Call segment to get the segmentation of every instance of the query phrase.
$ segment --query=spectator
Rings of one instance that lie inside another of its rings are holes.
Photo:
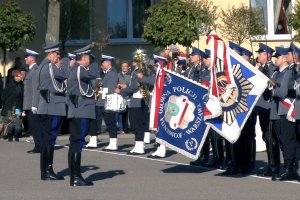
[[[21,83],[22,79],[22,77],[21,72],[17,70],[13,70],[12,72],[12,76],[13,78],[11,82],[9,82],[2,95],[3,107],[1,114],[3,118],[3,121],[8,127],[7,137],[9,142],[13,141],[13,136],[15,139],[15,141],[19,141],[19,137],[21,136],[22,130],[21,112],[23,97],[23,87]]]
[[[129,66],[128,62],[124,61],[121,65],[121,71],[118,75],[119,80],[118,84],[125,84],[128,86],[130,82],[130,80],[131,74],[129,70]],[[125,130],[126,132],[128,130],[127,115],[128,114],[127,111],[125,112],[120,112],[116,113],[116,119],[120,133],[121,134],[125,134]]]
[[[13,80],[12,71],[17,70],[22,67],[22,58],[20,57],[16,57],[15,59],[14,66],[7,71],[7,75],[6,84],[7,86],[10,82],[11,81]]]

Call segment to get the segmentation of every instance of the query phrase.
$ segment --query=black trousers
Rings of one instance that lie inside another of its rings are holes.
[[[96,136],[101,133],[102,124],[102,120],[104,115],[104,107],[102,106],[97,106],[95,107],[96,111],[96,119],[97,129],[95,133],[93,134],[90,135],[92,136]]]
[[[300,161],[300,120],[296,120],[296,130],[297,128],[296,135],[296,161]]]
[[[117,131],[118,129],[116,123],[116,113],[114,112],[104,112],[104,115],[103,115],[105,123],[108,128],[110,138],[117,138]]]
[[[70,136],[69,138],[70,144],[69,148],[69,152],[73,153],[76,152],[81,152],[83,147],[85,143],[85,137],[87,134],[88,133],[96,131],[96,126],[95,119],[77,118],[70,118],[69,121]]]
[[[233,152],[235,162],[241,167],[247,167],[251,165],[251,162],[254,162],[255,157],[254,153],[255,153],[254,149],[255,139],[255,134],[256,114],[252,113],[247,120],[242,130],[239,139],[233,144],[233,148],[234,154]]]
[[[144,139],[145,122],[145,118],[144,113],[145,115],[145,109],[148,109],[146,108],[130,108],[128,109],[129,115],[129,119],[131,126],[135,133],[135,141],[143,141]]]
[[[270,133],[269,127],[270,119],[269,117],[270,113],[268,112],[260,112],[262,113],[257,113],[257,114],[259,118],[260,125],[262,132],[262,137],[263,139],[266,143],[267,144],[271,143],[270,139],[271,141],[272,139],[277,137],[275,133],[273,132]]]
[[[275,123],[275,127],[274,127],[279,139],[281,144],[282,144],[283,156],[284,160],[287,161],[291,161],[291,162],[295,161],[296,153],[296,123],[291,122],[286,119],[286,115],[281,115],[279,120],[276,120]]]
[[[144,111],[144,132],[150,132],[149,129],[150,117],[149,108],[147,107],[143,109]]]
[[[37,114],[33,114],[31,110],[26,110],[25,113],[27,117],[28,125],[28,130],[32,136],[35,144],[35,148],[40,148],[41,146],[41,135],[39,125],[39,118]]]
[[[53,146],[56,144],[57,132],[58,127],[59,127],[62,120],[61,116],[51,115],[39,115],[38,114],[40,127],[39,127],[41,135],[41,145],[44,147]]]

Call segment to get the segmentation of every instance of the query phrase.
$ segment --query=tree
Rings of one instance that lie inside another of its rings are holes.
[[[3,58],[4,72],[5,74],[6,57],[7,51],[17,51],[25,41],[29,41],[32,40],[35,34],[36,27],[35,23],[31,14],[27,13],[23,13],[17,3],[12,1],[8,1],[8,2],[0,4],[0,47],[3,52]]]
[[[97,36],[96,36],[94,41],[92,43],[93,46],[97,47],[100,51],[101,55],[103,53],[103,49],[106,47],[109,42],[110,41],[108,41],[111,35],[110,33],[104,30],[99,30]]]
[[[59,40],[59,35],[60,9],[60,1],[58,0],[48,0],[49,5],[48,6],[48,14],[47,27],[47,31],[46,35],[45,40],[46,45],[51,43],[58,42]]]
[[[300,1],[298,0],[296,1],[298,2],[296,2],[294,7],[294,11],[292,15],[290,17],[289,23],[292,28],[296,31],[296,34],[294,36],[295,41],[300,42],[300,33],[299,35],[300,31]]]
[[[199,28],[205,24],[209,27],[213,26],[217,16],[215,14],[217,8],[208,0],[163,0],[159,3],[155,4],[146,10],[148,17],[145,23],[144,28],[143,39],[144,39],[152,44],[157,47],[164,47],[173,44],[178,43],[178,44],[190,47],[193,42],[194,41],[199,39]]]
[[[263,13],[260,11],[241,4],[240,6],[236,8],[235,6],[226,10],[221,9],[221,13],[220,17],[221,19],[220,30],[221,30],[224,37],[238,44],[243,44],[246,40],[250,39],[250,36],[255,35],[263,35],[265,34],[264,30],[264,26]]]

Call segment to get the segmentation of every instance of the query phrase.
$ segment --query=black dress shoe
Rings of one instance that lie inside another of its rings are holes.
[[[230,168],[229,168],[225,171],[220,174],[224,175],[235,175],[242,174],[242,171],[241,167],[235,164],[232,164],[234,165]]]
[[[207,164],[208,159],[198,158],[197,160],[193,161],[190,162],[190,165],[197,166],[203,166],[206,162]]]
[[[222,164],[223,163],[220,163],[218,159],[214,158],[212,160],[207,163],[204,163],[203,165],[204,167],[213,168],[217,168],[217,169],[221,168]]]
[[[102,151],[109,152],[117,152],[118,150],[117,148],[116,150],[110,149],[104,149],[106,148],[102,149]]]
[[[296,180],[296,178],[294,174],[295,173],[293,173],[290,171],[287,170],[279,176],[276,176],[272,177],[272,180],[275,181],[289,181]]]
[[[30,154],[35,154],[40,153],[40,149],[36,148],[33,149],[26,152]]]
[[[129,155],[143,155],[144,153],[130,152],[130,151],[126,153]]]
[[[146,157],[156,159],[164,158],[166,157],[162,157],[155,155],[150,155]]]
[[[89,147],[86,146],[83,148],[88,149],[97,149],[99,147],[93,147],[87,146]]]

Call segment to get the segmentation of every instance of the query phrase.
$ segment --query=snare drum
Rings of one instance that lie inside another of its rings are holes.
[[[116,93],[112,94],[107,94],[105,100],[105,112],[125,112],[126,110],[126,100],[120,95]]]

